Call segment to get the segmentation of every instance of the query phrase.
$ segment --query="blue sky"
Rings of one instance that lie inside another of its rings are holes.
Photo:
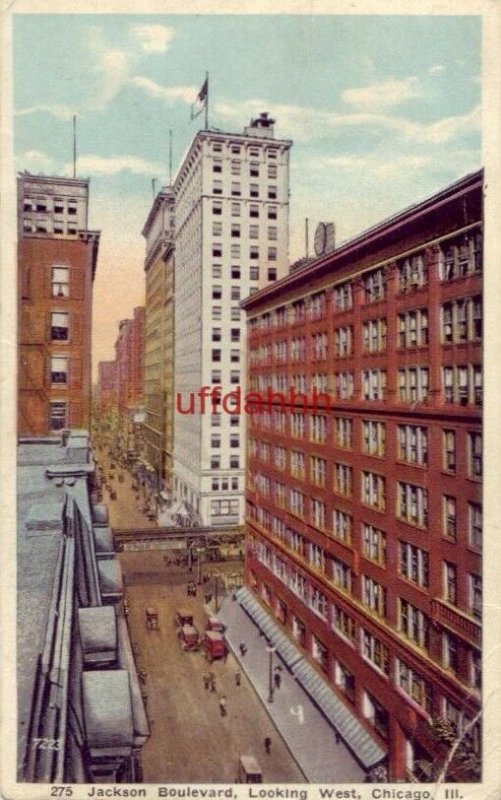
[[[267,109],[276,119],[276,136],[293,139],[291,155],[291,260],[304,254],[304,218],[309,217],[312,229],[319,220],[334,220],[340,241],[480,167],[481,18],[473,16],[273,15],[108,15],[14,14],[14,89],[16,168],[51,174],[71,174],[73,113],[78,117],[78,175],[91,178],[90,226],[103,232],[95,289],[94,361],[112,357],[118,320],[129,315],[134,306],[143,302],[144,289],[142,228],[152,201],[152,178],[157,178],[157,189],[168,179],[168,131],[172,128],[174,172],[204,116],[190,123],[190,108],[208,70],[210,74],[210,124],[222,130],[241,132],[252,116]]]

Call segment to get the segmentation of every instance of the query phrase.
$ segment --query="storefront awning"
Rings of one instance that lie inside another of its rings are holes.
[[[277,649],[278,653],[293,673],[295,678],[319,708],[327,719],[340,734],[362,765],[367,769],[382,761],[386,755],[385,751],[337,696],[335,692],[307,661],[302,653],[281,629],[248,588],[243,587],[236,592],[236,599],[267,638]]]

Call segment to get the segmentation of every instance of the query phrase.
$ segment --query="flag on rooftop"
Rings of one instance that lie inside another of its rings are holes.
[[[191,120],[195,119],[203,110],[207,108],[208,98],[208,78],[207,76],[197,96],[196,101],[192,104],[191,109]]]

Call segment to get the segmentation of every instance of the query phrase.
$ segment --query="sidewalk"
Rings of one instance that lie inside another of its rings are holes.
[[[273,657],[273,667],[282,664],[280,689],[274,689],[273,702],[269,702],[269,653],[266,649],[266,639],[240,605],[229,596],[224,602],[217,616],[227,625],[226,638],[233,653],[266,708],[273,723],[280,733],[307,780],[312,783],[359,783],[364,781],[365,772],[341,740],[337,745],[333,729],[275,653]],[[244,657],[240,656],[239,643],[244,641],[248,649]]]

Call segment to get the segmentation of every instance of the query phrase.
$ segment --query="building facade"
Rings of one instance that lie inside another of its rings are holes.
[[[117,392],[116,381],[116,361],[103,361],[98,363],[97,399],[99,408],[101,412],[105,412],[112,408],[116,407]]]
[[[36,176],[23,172],[18,177],[18,337],[19,349],[18,386],[18,431],[20,435],[47,435],[69,426],[88,427],[90,423],[91,377],[91,339],[92,287],[96,269],[100,233],[88,230],[89,180]]]
[[[145,414],[144,435],[145,457],[169,490],[172,485],[173,457],[174,359],[174,210],[175,197],[171,187],[164,187],[156,196],[142,232],[146,242],[145,271],[146,292],[145,309],[145,362],[144,385]]]
[[[246,581],[254,596],[288,635],[341,702],[343,709],[364,725],[386,753],[383,774],[391,780],[433,780],[440,773],[452,743],[465,734],[446,772],[449,780],[478,780],[480,773],[479,730],[475,722],[481,707],[482,517],[482,172],[471,175],[363,234],[243,302],[248,318],[249,389],[264,399],[249,417],[248,454]]]
[[[118,435],[118,444],[123,453],[135,450],[138,436],[137,420],[143,409],[144,356],[145,308],[141,306],[134,309],[132,319],[122,320],[119,325],[119,330],[115,346],[117,414]]]
[[[259,288],[283,276],[288,267],[289,171],[290,141],[274,138],[273,119],[262,113],[240,135],[201,130],[193,141],[174,182],[176,202],[175,388],[177,405],[174,414],[174,494],[194,519],[205,525],[242,524],[244,505],[245,420],[241,414],[221,413],[221,403],[201,408],[200,387],[216,387],[222,394],[241,386],[245,377],[245,327],[241,320],[240,300]]]

